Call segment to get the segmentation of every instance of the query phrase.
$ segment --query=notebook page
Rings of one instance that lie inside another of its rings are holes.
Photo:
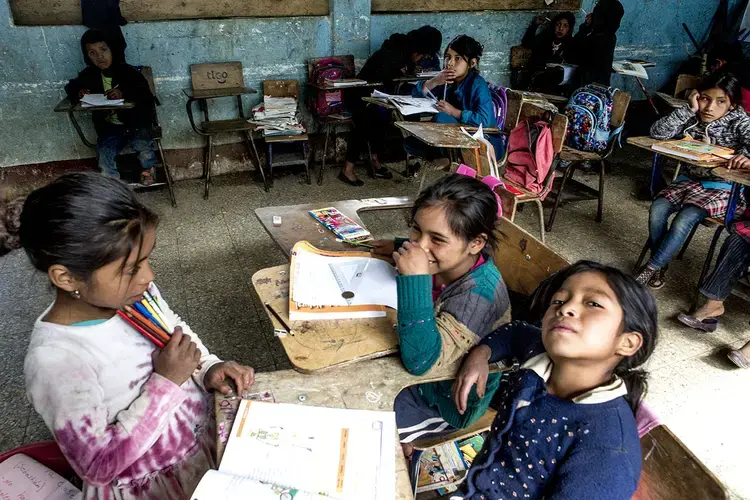
[[[190,500],[277,500],[291,497],[295,500],[327,500],[331,498],[322,495],[299,491],[270,484],[266,484],[252,479],[230,475],[214,470],[209,470],[202,478]]]
[[[124,99],[114,99],[110,100],[103,94],[86,94],[81,98],[82,106],[86,107],[107,106],[119,106],[124,104]]]
[[[307,491],[318,492],[340,500],[391,500],[395,494],[395,415],[391,412],[376,412],[325,408],[243,401],[240,406],[220,468],[221,472]]]
[[[16,499],[75,500],[82,499],[82,493],[62,477],[30,457],[22,454],[17,454],[0,463],[0,498]]]

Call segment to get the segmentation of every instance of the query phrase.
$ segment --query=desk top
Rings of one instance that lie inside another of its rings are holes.
[[[719,162],[707,162],[695,161],[667,153],[653,150],[651,147],[654,143],[665,142],[664,140],[651,138],[646,136],[641,136],[639,137],[631,137],[627,139],[627,143],[635,146],[641,149],[647,150],[652,153],[656,153],[660,155],[674,159],[684,164],[688,164],[709,169],[714,169],[726,162],[717,161]]]
[[[397,352],[399,343],[397,332],[394,327],[397,323],[397,311],[389,309],[386,317],[376,318],[340,320],[289,321],[289,295],[290,265],[282,265],[257,271],[252,278],[252,283],[262,303],[269,304],[291,329],[291,333],[279,339],[291,363],[298,372],[305,373],[313,373],[360,362],[368,359],[386,356]],[[266,308],[266,313],[276,329],[285,329]]]
[[[377,105],[387,109],[397,110],[397,108],[386,99],[384,98],[373,97],[369,96],[362,97],[363,101],[368,103]]]
[[[82,106],[81,101],[73,105],[67,97],[58,103],[54,108],[54,112],[77,112],[100,111],[112,110],[131,109],[135,107],[135,103],[126,102],[121,105],[113,106]]]
[[[479,143],[462,132],[459,125],[428,122],[414,122],[396,121],[395,125],[430,146],[437,147],[468,149],[479,149]]]
[[[383,85],[383,82],[369,82],[366,84],[354,84],[335,86],[321,86],[317,84],[313,83],[308,83],[307,85],[312,88],[317,90],[324,91],[328,91],[347,90],[355,88],[373,88],[378,87]]]
[[[655,92],[654,94],[658,96],[664,100],[670,107],[674,108],[678,108],[688,103],[688,101],[683,99],[676,98],[665,93],[661,92]]]
[[[259,208],[255,210],[256,216],[277,245],[289,256],[294,245],[299,241],[304,240],[308,241],[315,247],[323,250],[346,251],[362,251],[362,247],[355,247],[342,242],[337,242],[335,234],[326,228],[309,215],[309,210],[315,210],[332,206],[364,227],[365,223],[359,218],[358,211],[407,208],[412,207],[413,199],[406,197],[386,197],[355,200],[347,200],[288,206],[268,207]],[[273,226],[273,216],[280,216],[282,220],[282,225],[278,227]]]
[[[725,167],[719,167],[713,170],[712,174],[727,180],[741,184],[746,186],[750,186],[750,170],[744,169],[736,169],[730,170]]]
[[[429,80],[436,75],[425,76],[409,75],[404,76],[395,78],[391,81],[402,83],[406,82],[419,81],[425,81]]]
[[[246,94],[256,94],[257,90],[246,87],[238,87],[236,88],[213,89],[205,90],[195,90],[191,88],[184,88],[183,92],[188,98],[195,99],[206,99],[241,95]]]

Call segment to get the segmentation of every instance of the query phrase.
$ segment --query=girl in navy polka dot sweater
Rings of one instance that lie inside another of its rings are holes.
[[[521,366],[504,375],[492,403],[498,411],[489,436],[471,468],[460,492],[449,498],[466,500],[527,499],[630,499],[637,488],[641,467],[641,449],[634,415],[646,386],[646,373],[638,369],[653,352],[657,338],[657,308],[652,294],[632,278],[613,268],[587,261],[581,261],[555,274],[543,283],[535,297],[535,303],[545,309],[541,329],[524,322],[516,322],[500,328],[483,339],[465,359],[453,388],[453,396],[460,413],[466,407],[467,397],[474,384],[481,397],[488,375],[488,363],[512,359]]]

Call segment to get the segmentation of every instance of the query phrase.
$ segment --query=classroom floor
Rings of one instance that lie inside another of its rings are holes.
[[[254,217],[254,209],[263,206],[333,201],[343,199],[415,194],[418,183],[396,175],[393,181],[371,180],[358,170],[366,184],[364,188],[353,188],[336,181],[334,169],[327,171],[324,186],[306,185],[301,174],[287,174],[278,179],[268,194],[246,174],[216,177],[208,201],[202,199],[203,185],[199,180],[177,183],[178,208],[171,208],[163,191],[144,193],[140,196],[161,214],[157,245],[152,258],[158,284],[174,310],[185,317],[210,349],[223,358],[231,358],[264,371],[290,368],[252,289],[250,278],[257,270],[287,262],[285,257]],[[749,372],[733,369],[719,351],[729,345],[739,348],[750,336],[750,307],[739,299],[730,298],[720,328],[714,335],[700,335],[681,326],[673,317],[690,305],[712,231],[701,227],[683,260],[672,264],[666,286],[656,293],[660,308],[661,340],[650,363],[651,387],[647,400],[676,434],[724,483],[734,499],[750,499],[750,477],[747,473],[747,451],[750,447],[750,435],[747,431]],[[572,262],[586,257],[630,270],[647,236],[648,202],[637,201],[632,193],[648,179],[649,157],[629,146],[614,156],[612,174],[608,176],[604,221],[595,224],[596,201],[565,206],[560,210],[552,233],[547,233],[547,244]],[[33,321],[53,299],[45,276],[32,270],[24,254],[18,250],[0,259],[0,341],[6,347],[0,351],[0,361],[5,367],[0,376],[0,451],[51,437],[24,397],[23,358]],[[407,212],[402,211],[364,213],[364,221],[377,238],[406,234]],[[525,210],[516,221],[533,234],[538,234],[535,210]],[[575,174],[593,184],[598,177]],[[392,164],[394,170],[401,170],[403,164]]]

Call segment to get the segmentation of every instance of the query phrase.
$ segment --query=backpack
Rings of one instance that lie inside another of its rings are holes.
[[[493,110],[496,121],[496,125],[498,129],[502,130],[506,121],[508,102],[505,88],[493,84],[489,84],[489,88],[492,98]]]
[[[339,59],[333,58],[324,58],[314,64],[311,78],[313,83],[321,87],[325,86],[326,81],[338,80],[344,78],[346,73],[346,69],[343,63]],[[344,111],[343,93],[341,89],[336,91],[321,91],[317,92],[312,101],[311,106],[313,112],[320,116],[326,116]]]
[[[552,134],[548,122],[541,120],[532,123],[528,120],[522,120],[511,132],[509,140],[509,150],[504,177],[509,181],[522,186],[529,191],[539,195],[543,201],[550,189],[545,190],[547,177],[551,168],[554,156],[552,141]]]
[[[610,125],[614,94],[618,89],[594,84],[589,84],[573,93],[565,110],[569,122],[566,137],[566,144],[574,149],[582,151],[600,152],[606,149],[612,136],[618,132],[622,127],[612,132]]]

